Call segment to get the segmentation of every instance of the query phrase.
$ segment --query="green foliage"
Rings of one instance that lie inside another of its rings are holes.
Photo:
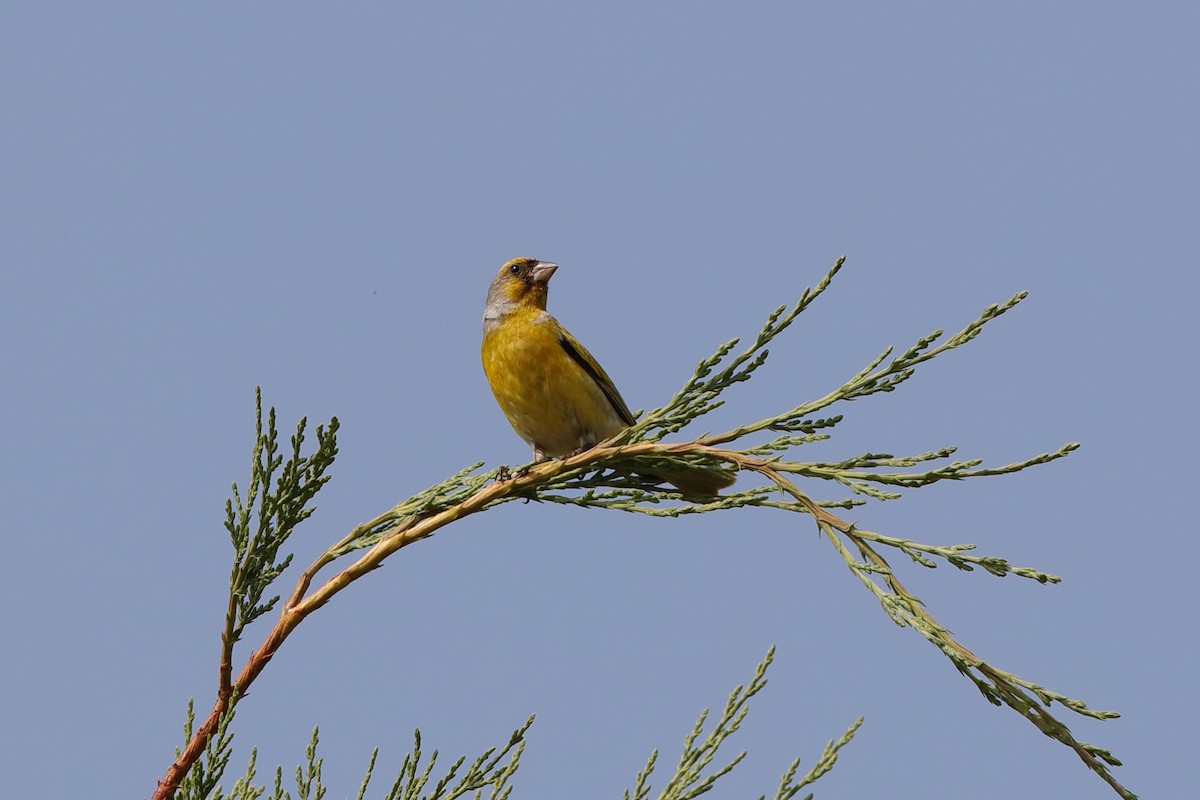
[[[385,800],[454,800],[472,793],[481,798],[485,789],[490,790],[487,796],[490,800],[506,800],[512,793],[511,779],[519,767],[520,759],[524,751],[525,735],[535,719],[531,716],[522,727],[515,730],[504,748],[489,748],[481,754],[460,774],[467,757],[461,755],[436,782],[428,793],[424,793],[437,762],[438,752],[434,750],[423,770],[420,765],[422,757],[420,729],[414,731],[414,747],[405,757],[402,767]],[[371,763],[360,789],[359,800],[363,800],[364,793],[371,777],[377,751],[372,754]]]
[[[379,543],[385,534],[390,534],[416,521],[450,509],[461,503],[490,482],[495,477],[491,474],[473,474],[485,463],[481,461],[467,466],[443,481],[420,492],[367,522],[360,524],[329,551],[331,559],[359,549],[371,547]]]
[[[757,667],[750,684],[737,686],[730,695],[721,715],[708,733],[703,732],[709,713],[708,708],[702,712],[695,725],[685,738],[683,750],[675,770],[658,795],[658,800],[691,800],[709,791],[719,779],[730,773],[746,756],[746,751],[741,751],[723,766],[709,770],[723,742],[739,730],[749,710],[749,700],[766,686],[766,672],[773,660],[775,650],[773,646]],[[775,795],[775,800],[791,800],[800,790],[831,770],[837,759],[838,751],[851,741],[863,720],[860,716],[838,740],[829,742],[817,764],[797,783],[794,778],[801,760],[797,757],[785,772]],[[656,748],[649,757],[646,766],[637,773],[633,790],[624,792],[624,800],[649,800],[652,789],[650,780],[656,768],[659,754]]]
[[[276,596],[265,602],[261,599],[266,589],[291,564],[291,553],[278,560],[279,552],[297,526],[314,512],[309,503],[330,477],[324,473],[332,464],[337,452],[336,433],[340,424],[334,417],[327,427],[316,427],[317,448],[310,456],[301,455],[307,421],[302,417],[291,440],[291,453],[286,461],[279,451],[274,407],[269,410],[267,428],[263,427],[261,390],[256,390],[256,425],[250,477],[245,499],[234,482],[231,498],[226,501],[226,526],[235,552],[230,579],[230,601],[225,638],[230,645],[239,640],[245,627],[273,608],[280,598]]]
[[[724,401],[718,398],[721,393],[733,385],[747,380],[768,358],[767,345],[782,332],[827,289],[846,260],[842,256],[815,287],[806,289],[791,310],[782,305],[772,312],[751,346],[725,362],[739,342],[737,337],[720,346],[714,355],[702,360],[697,366],[692,376],[665,407],[652,410],[635,425],[613,439],[618,442],[659,441],[666,435],[678,431],[699,417],[721,406]],[[746,427],[745,432],[767,428],[813,434],[818,427],[832,427],[838,420],[786,420],[781,416]]]
[[[420,730],[414,731],[414,747],[405,755],[398,775],[382,800],[451,800],[471,796],[493,800],[508,800],[512,791],[511,780],[518,768],[524,750],[525,736],[533,721],[532,716],[524,725],[514,731],[504,747],[490,747],[463,769],[467,757],[459,757],[431,784],[439,753],[434,751],[424,766]],[[255,783],[257,751],[252,752],[246,771],[235,783],[228,796],[227,800],[258,800],[264,796],[271,800],[324,800],[329,789],[322,781],[324,759],[318,756],[319,730],[314,728],[303,762],[295,768],[295,795],[283,787],[283,768],[276,768],[271,795],[266,795],[266,787]],[[179,797],[189,800],[226,800],[217,782],[229,759],[229,739],[222,742],[223,752],[219,771],[211,771],[200,765],[191,772],[181,787]],[[364,800],[374,773],[379,751],[377,747],[371,754],[367,770],[356,795],[357,800]],[[186,732],[190,739],[191,729],[187,727]]]
[[[425,762],[420,729],[414,731],[413,748],[404,755],[401,768],[382,800],[455,800],[470,796],[492,800],[509,800],[513,791],[512,778],[518,770],[525,746],[525,737],[535,719],[531,716],[522,727],[515,729],[504,747],[490,747],[467,764],[466,756],[460,756],[435,779],[434,774],[440,754],[435,750]],[[706,734],[704,727],[710,713],[706,708],[685,738],[679,762],[658,796],[659,800],[691,800],[705,793],[742,761],[747,752],[741,751],[720,768],[711,768],[721,746],[740,729],[749,711],[749,701],[767,685],[766,673],[774,657],[774,646],[757,666],[751,682],[732,691],[719,718]],[[195,800],[324,800],[329,788],[321,781],[324,759],[318,756],[319,729],[314,728],[303,762],[294,769],[295,795],[283,787],[283,768],[276,768],[271,794],[267,795],[267,787],[256,783],[257,751],[252,751],[244,774],[237,779],[227,797],[218,784],[230,760],[232,736],[223,725],[204,760],[198,762],[181,785],[178,797]],[[863,720],[860,716],[839,739],[830,741],[812,769],[797,782],[799,756],[789,765],[774,796],[775,800],[791,800],[799,791],[833,769],[840,749],[850,742]],[[625,791],[625,800],[648,800],[659,753],[655,749],[644,768],[636,774],[634,791]],[[366,772],[355,796],[357,800],[366,800],[380,751],[376,748],[371,754]],[[192,708],[190,702],[184,736],[189,740],[193,732]]]

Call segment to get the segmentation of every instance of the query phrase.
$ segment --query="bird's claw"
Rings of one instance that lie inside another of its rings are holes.
[[[506,482],[515,478],[520,478],[529,474],[530,470],[529,466],[524,466],[514,471],[510,469],[507,465],[502,465],[496,468],[494,480],[499,483]]]

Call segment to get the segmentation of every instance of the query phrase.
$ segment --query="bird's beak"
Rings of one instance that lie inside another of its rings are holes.
[[[538,261],[531,271],[532,280],[536,283],[547,284],[552,275],[558,267],[556,263]]]

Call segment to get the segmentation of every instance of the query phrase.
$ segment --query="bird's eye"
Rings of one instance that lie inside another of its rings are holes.
[[[520,270],[520,264],[512,264],[509,269],[510,274],[515,275],[519,274]]]

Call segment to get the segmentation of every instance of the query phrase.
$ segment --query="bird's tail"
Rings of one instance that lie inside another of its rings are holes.
[[[735,473],[726,469],[717,469],[697,466],[673,465],[668,469],[655,471],[653,478],[669,483],[679,489],[686,499],[696,502],[707,502],[719,496],[721,490],[733,485],[736,479]]]

